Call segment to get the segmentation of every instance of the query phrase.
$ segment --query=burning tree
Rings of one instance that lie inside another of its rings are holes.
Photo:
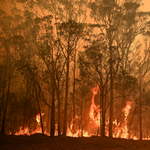
[[[86,126],[89,122],[95,124],[95,129],[100,128],[100,136],[108,135],[108,124],[109,126],[109,136],[118,137],[123,137],[128,138],[127,123],[127,119],[131,103],[126,104],[127,100],[134,96],[139,86],[140,127],[142,120],[142,110],[141,108],[143,91],[141,86],[145,83],[142,76],[149,70],[149,51],[145,52],[146,59],[142,60],[138,65],[138,77],[131,71],[133,63],[131,54],[134,53],[133,44],[137,35],[143,32],[145,28],[143,24],[147,21],[142,17],[141,13],[137,13],[140,3],[137,1],[124,1],[120,2],[116,0],[109,1],[105,0],[90,2],[86,0],[69,0],[65,1],[57,0],[54,2],[53,0],[41,2],[37,0],[31,3],[28,0],[11,2],[15,4],[21,2],[26,9],[21,11],[15,8],[13,9],[14,17],[5,17],[1,16],[3,20],[12,19],[13,27],[11,25],[11,31],[2,24],[5,34],[1,34],[2,43],[1,43],[3,55],[1,53],[2,63],[0,70],[4,72],[1,73],[3,79],[0,79],[2,84],[1,88],[0,118],[2,125],[2,133],[4,133],[6,118],[9,106],[13,110],[12,105],[19,99],[24,107],[24,118],[19,120],[24,123],[30,121],[35,112],[40,114],[40,122],[43,133],[44,131],[41,110],[48,110],[48,121],[51,117],[50,130],[50,135],[54,137],[56,124],[58,123],[58,135],[62,134],[62,127],[64,135],[79,136],[91,136],[86,131]],[[23,84],[23,88],[21,88],[23,94],[18,97],[16,96],[20,89],[16,88],[18,92],[11,93],[12,89],[12,72],[15,71],[15,76],[21,78],[18,88]],[[91,16],[95,19],[93,24],[85,23],[86,19],[86,10],[91,8]],[[122,123],[118,118],[114,121],[114,115],[115,110],[123,116]],[[78,50],[80,46],[80,41],[84,46],[78,56]],[[83,115],[88,109],[88,119],[84,119]],[[92,93],[91,105],[87,105],[89,100]],[[10,97],[12,97],[12,103],[9,103]],[[12,49],[16,51],[10,55]],[[117,101],[121,101],[118,108]],[[28,106],[31,111],[26,112]],[[75,130],[75,121],[78,127]],[[17,59],[15,65],[13,58]],[[35,102],[38,107],[33,107]],[[17,23],[13,20],[14,18],[18,21]],[[139,85],[137,84],[137,79],[139,79]],[[42,8],[40,13],[39,5]],[[98,106],[96,104],[99,97]],[[13,69],[17,66],[18,70]],[[116,109],[113,108],[116,103]],[[78,77],[78,69],[80,74]],[[19,114],[21,119],[22,114]],[[109,114],[107,111],[109,107]],[[28,115],[32,113],[30,117]],[[97,86],[93,88],[96,84]],[[71,91],[73,91],[71,96]]]
[[[129,62],[128,59],[130,50],[131,52],[133,42],[134,42],[136,36],[142,32],[142,30],[141,30],[144,26],[145,24],[141,22],[144,20],[141,16],[137,15],[138,9],[140,7],[140,3],[137,2],[139,1],[134,1],[128,2],[124,1],[120,3],[119,1],[115,1],[101,0],[102,1],[98,1],[90,3],[91,13],[97,24],[93,26],[98,27],[99,31],[100,37],[96,36],[98,39],[93,42],[91,42],[92,46],[91,46],[92,50],[88,48],[88,53],[96,51],[97,47],[92,47],[96,43],[99,47],[99,50],[97,50],[98,54],[91,53],[91,54],[90,58],[87,54],[86,57],[89,57],[93,62],[88,64],[86,61],[86,64],[88,67],[93,65],[92,70],[97,73],[91,74],[93,72],[88,70],[90,69],[85,69],[93,78],[96,82],[100,82],[99,83],[102,98],[103,99],[103,93],[104,90],[107,82],[109,81],[110,92],[110,107],[109,134],[110,138],[112,135],[113,113],[114,89],[113,85],[114,87],[115,78],[117,74],[121,69],[122,66],[125,71]],[[103,100],[102,101],[102,105],[101,107],[103,108]],[[125,93],[123,93],[123,97],[125,97]],[[99,77],[95,76],[97,74]],[[103,130],[105,129],[103,126]],[[102,110],[103,113],[103,109]]]

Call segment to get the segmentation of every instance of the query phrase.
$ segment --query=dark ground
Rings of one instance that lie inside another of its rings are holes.
[[[48,136],[39,134],[34,134],[36,135],[26,136],[22,136],[4,135],[0,135],[0,150],[150,150],[150,141],[138,141],[122,139],[116,139],[105,137],[106,138],[96,137],[92,137],[88,138],[84,137],[80,138],[64,137],[56,137],[52,138]]]

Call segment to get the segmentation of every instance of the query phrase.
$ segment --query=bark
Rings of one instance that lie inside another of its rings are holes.
[[[51,137],[54,137],[55,131],[55,89],[54,82],[55,82],[53,79],[52,84],[52,98],[51,111],[51,134],[50,132]]]
[[[53,49],[52,51],[52,97],[51,112],[51,134],[50,132],[51,137],[54,137],[55,133],[55,98],[56,84],[54,66]]]
[[[76,67],[75,69],[76,57],[76,49],[75,51],[75,57],[74,55],[75,59],[74,57],[74,63],[73,76],[73,81],[74,79],[73,86],[73,100],[72,98],[73,104],[73,118],[75,118],[75,71]]]
[[[101,112],[101,116],[100,114],[101,118],[100,120],[101,130],[101,136],[104,137],[105,135],[105,115],[104,102],[104,88],[102,87],[100,96],[100,100]]]
[[[5,88],[5,83],[4,81],[2,92],[2,98],[1,103],[0,116],[0,120],[1,122],[1,118],[4,112],[4,100]],[[2,122],[3,124],[3,119]]]
[[[2,122],[2,126],[1,133],[4,134],[5,134],[5,127],[6,121],[7,111],[9,99],[10,83],[11,79],[10,74],[9,75],[9,79],[8,83],[7,96],[6,103],[3,116]]]
[[[69,44],[70,40],[70,35],[68,41],[67,57],[66,70],[67,70],[66,75],[66,87],[65,96],[65,100],[64,115],[64,120],[63,131],[63,135],[66,136],[67,126],[67,115],[68,101],[68,89],[69,75],[69,63],[70,49],[70,42]]]
[[[1,103],[0,116],[0,122],[1,120],[2,115],[4,115],[4,101],[5,93],[6,79],[7,72],[8,60],[8,55],[7,57],[6,66],[4,76],[4,81],[2,91],[2,98]],[[3,119],[2,122],[3,124]]]
[[[43,125],[42,119],[41,110],[40,106],[39,99],[37,92],[36,85],[35,84],[35,80],[34,82],[34,87],[36,96],[37,106],[38,104],[38,109],[40,116],[40,121],[42,130],[42,134],[44,134]]]
[[[57,81],[57,92],[58,106],[58,136],[62,135],[61,134],[60,125],[60,98],[59,93],[60,95],[59,86],[60,86],[59,83],[59,78]]]
[[[72,105],[73,109],[73,127],[72,127],[74,130],[74,126],[75,114],[75,83],[76,85],[75,80],[75,71],[76,67],[75,69],[76,57],[76,49],[75,51],[74,62],[73,75],[73,94],[72,101],[73,107]]]
[[[81,133],[81,137],[83,137],[83,128],[82,123],[83,115],[82,117],[83,107],[83,99],[82,97],[81,104],[81,118],[80,123]]]
[[[140,113],[140,140],[142,140],[142,103],[141,105],[142,98],[141,100],[142,94],[141,96],[142,92],[141,81],[141,77],[140,80],[140,95],[139,99]]]
[[[112,50],[111,43],[109,47],[110,51],[110,102],[109,117],[109,137],[112,137],[112,130],[113,116],[113,69],[112,54]]]

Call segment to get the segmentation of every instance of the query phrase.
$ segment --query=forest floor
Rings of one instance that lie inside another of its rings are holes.
[[[62,137],[56,137],[52,138],[48,136],[39,134],[35,134],[35,135],[28,136],[24,136],[4,135],[0,135],[0,150],[150,150],[150,141],[142,141],[136,140],[138,141],[122,139],[103,137],[105,138],[99,137],[88,137],[90,138],[84,137],[76,138],[70,137],[66,137],[60,136]]]

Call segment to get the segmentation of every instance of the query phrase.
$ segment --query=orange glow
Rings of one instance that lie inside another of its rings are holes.
[[[89,113],[90,120],[92,123],[93,121],[95,125],[96,124],[98,126],[100,126],[100,111],[99,106],[100,108],[99,104],[97,107],[95,104],[94,100],[95,96],[99,90],[98,84],[97,87],[96,87],[92,89],[93,97],[92,95],[91,105]]]
[[[131,109],[132,103],[132,101],[128,101],[126,104],[126,106],[122,109],[123,117],[124,117],[123,122],[118,122],[118,120],[116,119],[114,119],[113,124],[114,125],[113,136],[115,138],[122,138],[129,139],[128,126],[127,127],[128,121],[128,117]],[[92,89],[93,96],[92,94],[92,96],[90,108],[89,113],[89,128],[100,128],[100,105],[96,106],[95,101],[95,95],[99,92],[99,86],[97,86]],[[80,136],[89,137],[93,135],[93,134],[86,131],[82,129],[76,128],[78,129],[73,129],[74,126],[78,126],[75,123],[74,119],[80,120],[80,117],[76,115],[75,118],[73,118],[68,126],[66,135],[72,137],[82,137]],[[23,129],[22,128],[21,126],[19,132],[16,132],[15,135],[29,135],[27,136],[37,133],[42,133],[42,130],[40,124],[40,115],[39,113],[36,117],[37,125],[36,130],[30,131],[28,127],[27,127]],[[109,132],[108,130],[109,122],[109,118],[107,118],[105,124],[106,125],[105,130],[106,135],[107,137]],[[132,135],[129,137],[135,140],[137,140],[139,139],[135,136]],[[55,127],[56,126],[55,136],[59,135],[58,134],[57,128],[58,126],[56,123]],[[48,135],[49,136],[50,134],[45,131],[44,134]],[[150,140],[149,136],[148,138],[144,138],[144,140]],[[44,114],[45,113],[42,113],[42,117]]]

